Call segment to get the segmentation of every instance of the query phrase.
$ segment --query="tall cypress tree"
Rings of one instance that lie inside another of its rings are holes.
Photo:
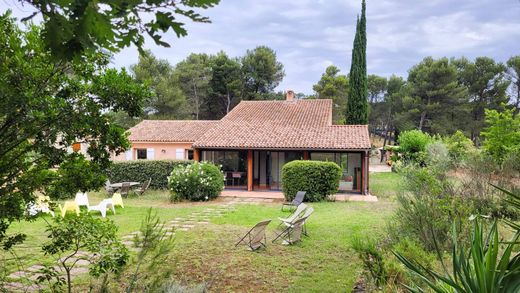
[[[349,80],[349,94],[347,102],[346,119],[346,124],[368,124],[368,94],[367,81],[366,58],[366,17],[365,13],[366,9],[366,5],[365,0],[363,0],[361,18],[358,17],[357,21],[356,32],[352,53],[352,59]]]

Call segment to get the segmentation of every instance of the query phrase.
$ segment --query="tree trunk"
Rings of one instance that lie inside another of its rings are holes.
[[[200,108],[196,85],[194,80],[192,80],[193,84],[194,95],[195,99],[195,103],[196,119],[197,121],[199,118],[199,114]]]
[[[426,117],[426,111],[425,111],[421,113],[421,116],[419,124],[418,129],[422,131],[423,125],[424,125],[424,121]]]
[[[228,90],[227,92],[227,103],[226,110],[226,114],[229,113],[231,101],[230,95]]]

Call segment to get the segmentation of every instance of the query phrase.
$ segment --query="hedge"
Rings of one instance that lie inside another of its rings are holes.
[[[143,182],[151,178],[151,182],[150,189],[168,189],[168,177],[176,166],[181,165],[187,165],[193,163],[193,161],[183,160],[137,160],[135,161],[114,162],[107,173],[109,179],[112,183],[129,181],[127,182]]]
[[[298,191],[306,191],[305,201],[320,201],[325,199],[329,196],[334,194],[338,191],[340,179],[342,175],[342,169],[334,162],[313,161],[305,160],[306,161],[297,160],[288,163],[283,166],[282,171],[283,192],[286,200],[291,201],[295,196]]]

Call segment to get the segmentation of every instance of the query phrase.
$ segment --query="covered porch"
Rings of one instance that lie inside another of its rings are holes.
[[[225,177],[225,184],[226,190],[233,191],[238,195],[237,191],[250,191],[262,192],[261,196],[274,196],[277,190],[281,199],[284,195],[279,192],[283,188],[282,171],[283,165],[294,160],[307,160],[330,161],[337,163],[342,169],[343,173],[339,183],[339,194],[347,194],[368,195],[369,186],[368,177],[368,151],[364,150],[347,151],[327,150],[285,150],[239,149],[194,149],[194,161],[209,161],[222,166]],[[254,193],[249,195],[255,197]]]

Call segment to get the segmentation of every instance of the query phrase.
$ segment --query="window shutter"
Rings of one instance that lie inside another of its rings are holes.
[[[127,162],[128,161],[132,160],[132,149],[128,150],[125,152],[126,158]]]
[[[148,148],[147,151],[147,159],[150,160],[154,160],[154,149],[152,148]]]
[[[183,149],[176,149],[176,159],[183,160],[181,159],[185,159],[185,150]]]

